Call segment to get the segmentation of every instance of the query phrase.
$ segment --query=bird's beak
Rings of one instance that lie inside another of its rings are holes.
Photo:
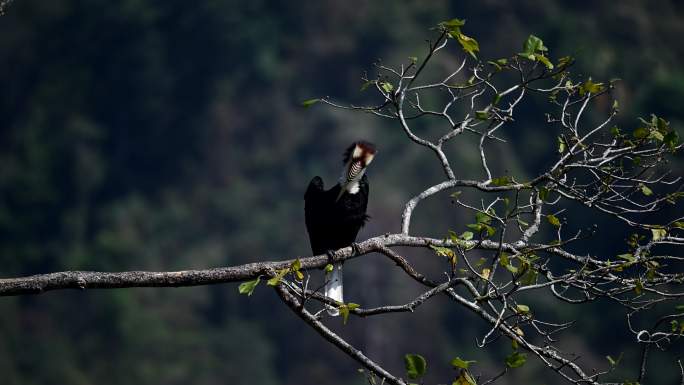
[[[346,188],[348,184],[348,182],[347,182],[342,185],[341,184],[341,189],[335,201],[337,203],[346,190]]]
[[[364,165],[361,161],[353,160],[348,165],[346,173],[347,177],[343,183],[341,183],[341,188],[339,193],[335,201],[338,202],[339,200],[346,191],[348,185],[354,181],[359,175],[363,173],[367,165]]]

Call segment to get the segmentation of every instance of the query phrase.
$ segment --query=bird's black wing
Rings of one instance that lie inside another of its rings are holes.
[[[305,201],[306,201],[311,197],[314,195],[319,194],[324,191],[324,183],[321,177],[319,176],[315,176],[310,182],[304,196]]]
[[[315,176],[310,182],[304,195],[305,205],[305,222],[314,254],[319,254],[326,251],[324,245],[324,238],[321,233],[324,230],[322,224],[324,220],[323,214],[326,196],[324,189],[324,182],[319,176]]]
[[[325,199],[324,183],[321,177],[315,176],[310,182],[304,196],[305,204],[305,217],[307,228],[310,232],[312,227],[318,220],[318,213],[324,203]]]

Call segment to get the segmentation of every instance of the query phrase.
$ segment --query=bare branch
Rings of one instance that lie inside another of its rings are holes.
[[[379,365],[366,356],[359,350],[355,348],[328,328],[314,316],[305,309],[301,307],[301,305],[296,297],[288,292],[282,285],[277,285],[275,289],[281,299],[287,304],[289,308],[317,332],[323,337],[365,367],[374,373],[389,384],[400,385],[407,385],[404,381],[392,375]]]

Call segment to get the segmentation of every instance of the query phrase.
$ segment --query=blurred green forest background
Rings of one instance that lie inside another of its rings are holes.
[[[370,222],[359,238],[397,231],[404,201],[441,177],[430,154],[408,142],[397,125],[371,117],[317,106],[304,110],[301,100],[326,95],[347,102],[362,100],[361,77],[377,58],[394,65],[424,54],[431,27],[452,17],[467,18],[466,32],[479,40],[483,59],[512,55],[531,32],[543,38],[554,58],[570,54],[578,58],[574,72],[603,80],[622,78],[616,91],[626,128],[652,112],[665,117],[682,133],[684,90],[684,3],[677,1],[365,1],[331,0],[302,3],[274,1],[14,0],[0,21],[0,276],[8,277],[64,270],[165,270],[214,267],[311,254],[303,222],[303,192],[312,175],[321,175],[329,184],[337,177],[341,154],[350,141],[363,137],[378,144],[381,152],[369,170],[371,183]],[[309,329],[263,286],[251,297],[239,296],[234,284],[207,287],[47,293],[43,295],[0,299],[0,382],[4,385],[61,384],[299,384],[364,384],[356,364]],[[410,315],[388,315],[335,327],[362,350],[397,373],[403,372],[403,354],[414,351],[429,358],[428,383],[450,383],[453,374],[447,363],[455,356],[479,360],[474,373],[496,374],[509,348],[504,344],[485,351],[473,349],[485,326],[471,315],[439,298]],[[634,373],[638,353],[627,350],[624,319],[599,306],[577,309],[549,301],[536,305],[548,315],[578,320],[578,326],[564,334],[566,348],[579,352],[590,366],[606,366],[605,355],[626,352],[624,365]],[[367,306],[408,301],[420,290],[404,279],[381,256],[369,256],[347,264],[347,298]],[[545,132],[542,107],[530,102],[519,109],[520,119],[511,142],[523,146],[500,152],[494,161],[523,176],[548,159],[556,134]],[[448,209],[448,194],[418,208],[413,232],[439,237],[464,221]],[[561,379],[532,361],[499,383],[553,384]],[[458,175],[477,175],[475,153],[463,145],[456,149]],[[667,361],[654,375],[657,383],[672,384],[679,371]],[[443,262],[425,253],[408,256],[429,268]],[[620,248],[602,241],[594,251],[608,253]],[[606,238],[621,241],[625,235],[607,232]],[[456,59],[464,53],[451,50]]]

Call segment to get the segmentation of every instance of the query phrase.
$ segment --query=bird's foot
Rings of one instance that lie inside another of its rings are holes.
[[[362,254],[361,248],[359,243],[354,242],[349,246],[351,246],[353,254],[351,255],[358,255]]]
[[[326,254],[328,258],[328,263],[330,264],[334,264],[335,260],[335,251],[333,250],[328,250],[327,249]]]

